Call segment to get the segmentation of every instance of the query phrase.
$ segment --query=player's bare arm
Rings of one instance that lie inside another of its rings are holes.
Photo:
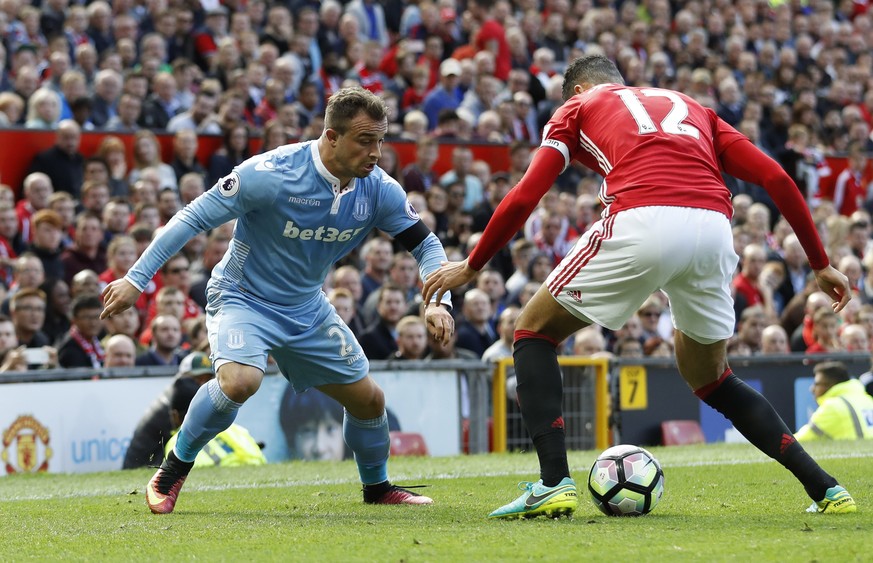
[[[104,308],[100,316],[101,319],[106,319],[117,313],[122,312],[134,305],[141,293],[135,286],[125,279],[121,278],[108,284],[101,295],[104,301]]]

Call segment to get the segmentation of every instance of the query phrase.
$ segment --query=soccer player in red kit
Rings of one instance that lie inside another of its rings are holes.
[[[726,358],[726,340],[733,335],[734,315],[730,285],[738,260],[731,237],[731,195],[720,177],[721,171],[765,188],[795,231],[806,252],[820,288],[832,298],[834,311],[843,309],[851,295],[846,277],[831,267],[799,190],[777,163],[758,150],[749,140],[687,95],[664,89],[627,87],[614,64],[602,55],[580,57],[567,67],[562,92],[565,101],[545,127],[541,147],[521,181],[498,206],[480,241],[465,262],[448,263],[430,276],[424,286],[425,300],[468,282],[518,230],[570,160],[577,160],[604,177],[599,196],[605,207],[601,220],[585,233],[526,306],[517,321],[513,353],[518,384],[517,393],[523,417],[539,456],[541,480],[524,484],[522,496],[489,514],[493,519],[569,514],[577,507],[577,490],[568,468],[562,413],[562,384],[555,347],[578,329],[595,322],[612,330],[620,328],[652,292],[661,289],[669,296],[674,326],[677,365],[682,376],[700,399],[726,416],[748,440],[793,473],[813,500],[810,512],[854,512],[854,499],[804,451],[767,399],[733,375]]]

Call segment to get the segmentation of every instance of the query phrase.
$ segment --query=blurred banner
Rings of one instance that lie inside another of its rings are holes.
[[[149,406],[172,382],[172,376],[122,379],[90,379],[69,381],[25,382],[0,385],[0,422],[2,474],[38,472],[77,473],[115,470],[120,468],[134,429]],[[421,433],[432,456],[458,455],[461,451],[460,390],[456,369],[375,372],[371,374],[384,390],[390,418],[396,430]],[[264,454],[270,462],[308,458],[304,453],[295,454],[294,442],[314,441],[305,452],[325,452],[338,451],[337,458],[349,457],[342,442],[342,411],[338,404],[338,430],[335,421],[331,431],[317,420],[295,420],[294,402],[304,396],[310,404],[320,393],[314,389],[298,395],[288,391],[289,386],[284,377],[274,375],[265,377],[260,389],[241,409],[236,423],[248,429],[256,440],[265,444]],[[294,424],[299,431],[290,437],[279,420]],[[319,443],[339,439],[338,450],[330,444]],[[326,453],[310,459],[331,459]],[[320,409],[322,416],[330,408]]]

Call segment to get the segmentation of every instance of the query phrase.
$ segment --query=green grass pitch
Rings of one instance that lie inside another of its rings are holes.
[[[251,468],[222,468],[194,471],[183,489],[174,514],[153,516],[144,504],[144,486],[154,470],[143,470],[81,475],[35,475],[0,477],[0,561],[42,560],[55,561],[338,561],[420,562],[431,561],[740,561],[833,562],[873,561],[873,442],[818,443],[807,448],[854,495],[860,510],[854,514],[828,516],[803,512],[810,502],[791,474],[748,445],[713,445],[650,449],[662,464],[666,477],[665,496],[652,514],[637,518],[604,517],[591,502],[586,487],[587,472],[598,452],[571,452],[570,464],[580,489],[580,508],[572,519],[547,520],[487,521],[488,512],[518,496],[517,482],[536,479],[537,457],[532,453],[442,458],[394,458],[390,464],[392,480],[401,484],[425,484],[436,505],[427,507],[363,505],[354,463],[300,462]]]

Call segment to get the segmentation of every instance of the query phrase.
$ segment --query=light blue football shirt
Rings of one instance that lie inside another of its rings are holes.
[[[308,302],[319,292],[332,265],[361,243],[374,227],[395,236],[417,223],[419,218],[399,184],[379,167],[365,178],[355,178],[341,191],[338,179],[328,171],[321,160],[316,140],[284,146],[246,160],[209,190],[176,214],[150,245],[124,278],[142,290],[164,262],[177,252],[196,234],[237,218],[233,238],[223,259],[214,269],[209,285],[220,290],[240,290],[277,305],[299,305]],[[422,279],[438,268],[446,255],[436,236],[432,233],[411,252],[419,263]],[[450,306],[450,297],[444,296],[443,302]]]

